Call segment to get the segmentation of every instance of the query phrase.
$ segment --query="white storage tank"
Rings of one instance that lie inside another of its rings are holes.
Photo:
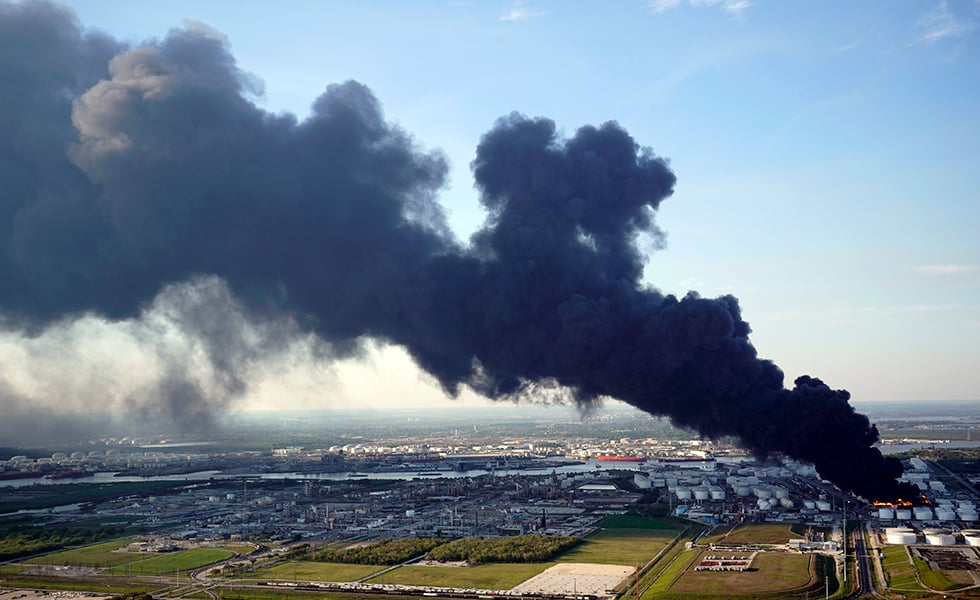
[[[928,530],[924,532],[925,534],[926,542],[931,545],[939,545],[946,546],[955,544],[955,536],[946,531],[934,530]]]
[[[772,504],[766,499],[761,498],[757,499],[758,510],[768,510],[772,508]]]
[[[816,503],[812,500],[805,500],[804,503],[804,507],[808,509],[814,509],[816,505]]]
[[[956,519],[956,512],[949,508],[937,507],[935,513],[936,519],[943,521],[950,521]]]
[[[896,509],[896,519],[901,520],[910,520],[912,517],[912,511],[908,509]]]
[[[760,499],[768,499],[773,495],[771,490],[766,487],[758,486],[753,489],[753,493]]]
[[[725,499],[725,492],[722,488],[718,487],[714,487],[710,489],[710,495],[712,500],[719,501]]]
[[[699,488],[701,487],[693,489],[694,498],[701,501],[709,499],[709,491],[705,488]]]
[[[889,520],[894,519],[895,515],[894,509],[890,507],[879,507],[878,511],[878,515],[879,519],[885,520]]]
[[[816,507],[821,511],[826,512],[831,510],[831,503],[824,500],[818,500],[816,503]]]
[[[791,500],[787,497],[783,497],[779,498],[779,500],[780,504],[785,508],[793,508],[794,504],[792,500]]]
[[[692,497],[692,493],[690,488],[678,486],[676,489],[676,495],[679,500],[690,500]]]
[[[888,528],[885,530],[886,534],[886,540],[888,544],[903,545],[915,544],[917,541],[917,537],[913,530],[906,528]]]
[[[777,486],[774,490],[775,497],[781,499],[788,498],[789,494],[786,489]]]
[[[931,508],[932,507],[924,506],[913,507],[913,514],[916,520],[931,520],[933,517],[933,512]]]
[[[980,547],[980,530],[964,530],[960,533],[962,533],[964,537],[965,543],[971,546]]]
[[[742,485],[735,488],[736,495],[741,496],[747,496],[751,495],[751,488],[746,485]]]
[[[960,508],[957,510],[957,514],[960,520],[970,522],[976,521],[980,520],[977,511],[972,509],[966,508]]]

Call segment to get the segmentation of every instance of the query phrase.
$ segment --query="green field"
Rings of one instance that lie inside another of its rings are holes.
[[[813,557],[806,555],[775,553],[759,553],[752,562],[753,571],[737,572],[717,572],[686,570],[669,588],[669,593],[686,594],[697,596],[730,596],[733,590],[738,590],[739,594],[779,594],[801,589],[815,583],[812,567]]]
[[[67,578],[23,575],[19,576],[5,577],[2,584],[6,588],[23,588],[57,590],[74,591],[85,591],[116,595],[150,593],[160,593],[160,584],[148,585],[132,584],[127,582],[106,584],[101,581],[91,580],[82,580]]]
[[[675,532],[683,526],[674,520],[627,515],[609,516],[600,523],[600,527],[610,529],[636,529],[659,530],[674,530]]]
[[[674,582],[678,579],[688,566],[699,555],[699,550],[695,549],[687,550],[680,546],[678,546],[666,557],[669,561],[658,577],[646,591],[642,594],[642,600],[647,600],[658,597],[669,589]]]
[[[676,536],[681,527],[672,521],[661,519],[622,516],[607,519],[601,524],[602,530],[583,539],[582,543],[560,557],[558,562],[579,562],[635,566],[642,565],[651,559],[668,543]]]
[[[371,583],[378,583],[443,587],[460,587],[484,589],[509,589],[538,574],[555,564],[553,561],[548,563],[510,563],[489,564],[467,567],[437,566],[403,566],[368,581]]]
[[[790,538],[798,538],[802,536],[793,531],[791,524],[769,523],[760,523],[737,526],[728,531],[704,537],[701,543],[715,543],[748,544],[756,543],[763,544],[786,544]]]
[[[912,591],[924,591],[923,587],[918,582],[914,565],[910,562],[905,546],[885,546],[883,550],[882,566],[888,580],[888,587],[895,590]]]
[[[234,556],[233,552],[220,548],[210,548],[204,547],[157,555],[150,558],[115,567],[109,571],[110,574],[121,575],[141,575],[172,574],[179,571],[187,571],[221,561]]]
[[[247,574],[247,578],[274,579],[280,580],[299,581],[351,582],[364,578],[385,568],[380,566],[300,561],[291,561],[255,571]]]
[[[231,543],[225,543],[220,545],[220,547],[240,555],[248,555],[255,551],[255,547],[253,545],[245,543],[237,543],[233,542]]]
[[[145,559],[147,555],[139,553],[118,552],[114,550],[127,546],[131,540],[125,539],[111,541],[59,552],[34,558],[24,562],[31,564],[62,566],[113,567]]]

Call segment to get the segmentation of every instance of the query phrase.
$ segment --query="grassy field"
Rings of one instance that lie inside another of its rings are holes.
[[[942,591],[950,591],[964,587],[968,584],[955,582],[942,570],[934,571],[930,569],[927,562],[917,556],[914,560],[915,568],[923,585],[929,588]],[[967,581],[972,581],[972,578],[967,577]]]
[[[220,600],[376,600],[376,596],[349,594],[342,594],[281,590],[262,590],[246,588],[219,588],[215,590]],[[185,597],[201,597],[195,593]]]
[[[806,587],[814,581],[811,571],[812,556],[776,553],[760,553],[755,558],[752,564],[753,571],[737,572],[717,572],[686,570],[669,588],[669,592],[702,596],[730,596],[733,590],[738,590],[739,594],[780,594]]]
[[[654,582],[643,594],[641,600],[648,600],[659,597],[669,589],[685,570],[692,561],[699,555],[700,551],[696,549],[687,550],[680,546],[677,551],[666,557],[669,561]]]
[[[671,520],[627,515],[609,516],[600,523],[600,527],[606,528],[621,529],[675,530],[679,530],[681,526],[678,522]]]
[[[721,533],[708,536],[702,539],[702,543],[728,543],[749,544],[753,543],[770,544],[786,544],[790,538],[800,538],[800,534],[793,532],[791,524],[771,523],[758,523],[738,526],[725,533]]]
[[[221,544],[219,547],[241,555],[247,555],[255,551],[255,547],[246,543],[232,543]]]
[[[562,555],[557,561],[562,563],[579,562],[634,566],[643,565],[652,558],[668,543],[676,536],[681,527],[673,521],[640,517],[620,516],[606,519],[601,525],[604,529],[585,538],[581,544]]]
[[[343,582],[355,581],[386,568],[381,566],[359,565],[302,561],[291,561],[271,567],[261,569],[247,574],[248,578],[308,581]]]
[[[5,577],[3,584],[5,588],[24,588],[73,591],[86,591],[114,595],[150,593],[160,592],[160,585],[146,585],[125,583],[112,583],[108,584],[98,581],[67,579],[58,577],[25,576]]]
[[[24,571],[28,567],[24,567],[19,565],[2,564],[0,567],[0,575],[5,575],[18,574]]]
[[[895,590],[904,591],[924,591],[916,577],[916,569],[910,561],[905,546],[885,546],[883,550],[882,566],[888,580],[888,587]]]
[[[446,587],[461,587],[485,589],[508,589],[542,572],[556,563],[550,563],[490,564],[466,567],[430,566],[405,566],[369,580],[370,583],[378,583]]]
[[[147,554],[120,552],[114,551],[128,545],[131,540],[124,539],[111,541],[59,552],[34,558],[24,562],[31,564],[62,566],[112,567],[145,559]]]
[[[235,555],[227,549],[202,547],[170,553],[156,555],[142,560],[115,567],[109,571],[110,574],[121,575],[141,575],[172,574],[179,571],[187,571],[224,560]]]

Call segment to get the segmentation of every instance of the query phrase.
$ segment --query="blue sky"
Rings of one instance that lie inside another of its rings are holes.
[[[498,117],[513,111],[552,118],[569,134],[581,125],[617,120],[641,144],[668,158],[679,180],[673,197],[664,203],[657,220],[669,236],[666,249],[651,252],[645,276],[651,285],[680,295],[693,288],[707,296],[731,293],[739,297],[760,355],[774,359],[791,379],[805,372],[852,391],[858,400],[979,399],[980,387],[980,1],[890,0],[803,2],[752,0],[554,1],[312,2],[158,2],[69,1],[83,23],[136,45],[188,20],[204,23],[225,34],[241,67],[264,82],[264,94],[255,101],[270,111],[303,114],[328,84],[353,79],[366,83],[380,98],[388,118],[412,133],[421,145],[444,150],[452,165],[452,184],[441,196],[457,234],[464,239],[483,221],[468,166],[480,137]],[[335,373],[353,397],[418,386],[420,396],[436,402],[438,394],[394,352],[379,352],[369,366],[346,365]]]

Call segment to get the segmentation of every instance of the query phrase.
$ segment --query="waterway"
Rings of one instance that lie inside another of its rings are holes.
[[[879,447],[882,453],[886,455],[912,450],[940,449],[959,448],[975,448],[980,447],[980,441],[951,440],[947,441],[933,440],[931,441],[922,441],[881,444]]]
[[[518,475],[535,476],[558,474],[571,474],[614,470],[629,471],[652,470],[660,465],[656,461],[634,462],[601,462],[592,458],[585,462],[574,461],[564,465],[541,468],[504,469],[489,470],[483,469],[433,471],[432,469],[421,471],[320,473],[287,472],[279,473],[225,473],[214,469],[183,474],[147,476],[119,476],[114,472],[98,472],[86,477],[52,480],[47,478],[0,480],[0,487],[25,487],[35,485],[49,485],[78,483],[93,484],[164,481],[188,482],[235,479],[338,481],[358,479],[385,480],[399,480],[479,477],[493,473],[500,476]]]

